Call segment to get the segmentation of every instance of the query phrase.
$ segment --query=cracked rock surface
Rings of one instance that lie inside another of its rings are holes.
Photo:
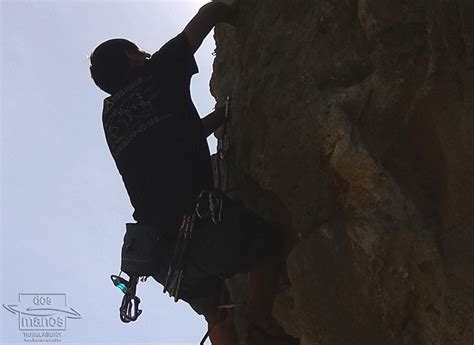
[[[301,344],[341,345],[358,344],[412,345],[470,344],[474,341],[474,2],[470,0],[295,0],[289,1],[239,0],[238,28],[219,24],[215,34],[217,45],[211,89],[217,100],[232,96],[232,117],[228,127],[228,148],[224,162],[216,158],[221,186],[269,220],[284,229],[287,258],[273,312],[274,317],[289,334],[299,338]],[[244,301],[246,293],[243,276],[229,281],[234,299]],[[245,332],[245,320],[240,317],[239,333]]]

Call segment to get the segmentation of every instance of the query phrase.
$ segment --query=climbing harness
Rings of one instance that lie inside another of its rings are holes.
[[[120,313],[120,318],[123,323],[128,323],[132,321],[136,321],[142,312],[139,308],[140,298],[136,294],[136,288],[139,278],[138,276],[130,276],[130,280],[128,281],[120,276],[120,275],[112,275],[111,279],[114,285],[120,289],[124,294],[121,305],[119,309]]]

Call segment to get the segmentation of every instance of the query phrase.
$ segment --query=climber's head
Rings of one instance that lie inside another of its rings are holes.
[[[90,57],[91,64],[90,69],[91,76],[97,86],[104,91],[110,94],[115,92],[125,85],[129,78],[132,70],[136,68],[144,65],[145,60],[151,56],[150,54],[141,49],[134,43],[128,40],[120,38],[111,39],[102,43],[96,47]]]

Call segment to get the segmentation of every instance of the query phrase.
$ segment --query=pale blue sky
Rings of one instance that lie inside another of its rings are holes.
[[[98,43],[113,37],[124,37],[136,42],[143,48],[152,53],[182,30],[204,1],[8,1],[2,0],[0,16],[1,28],[1,108],[2,130],[1,141],[2,163],[1,197],[1,304],[16,304],[19,293],[67,293],[69,305],[84,315],[82,320],[68,320],[67,329],[62,335],[63,343],[112,344],[116,343],[197,344],[205,330],[205,323],[183,302],[176,304],[166,295],[162,294],[162,287],[153,280],[139,285],[143,314],[136,323],[124,325],[117,316],[122,293],[111,284],[109,276],[119,271],[121,245],[124,232],[124,223],[132,221],[129,200],[106,145],[101,124],[102,99],[107,95],[95,87],[89,75],[87,56]],[[201,72],[192,79],[193,98],[202,117],[213,109],[214,101],[209,92],[209,79],[211,74],[214,44],[211,32],[196,56]],[[0,313],[1,327],[0,344],[23,342],[23,334],[18,330],[17,317],[2,307]]]

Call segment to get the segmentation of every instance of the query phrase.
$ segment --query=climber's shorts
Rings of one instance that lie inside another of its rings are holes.
[[[272,255],[275,230],[259,216],[250,210],[244,207],[243,203],[229,199],[225,196],[222,212],[222,221],[216,225],[210,220],[197,220],[193,233],[189,254],[185,270],[181,294],[183,300],[187,301],[196,312],[205,316],[208,322],[212,321],[218,305],[231,303],[230,299],[222,300],[222,296],[227,294],[223,280],[236,274],[249,272],[255,265]]]
[[[181,299],[189,303],[198,314],[203,314],[209,322],[218,305],[231,301],[223,301],[221,297],[225,291],[224,278],[229,278],[236,274],[249,272],[252,268],[267,257],[271,256],[274,246],[274,229],[259,216],[245,207],[242,202],[232,200],[223,195],[223,204],[220,222],[214,223],[211,217],[204,219],[196,218],[191,240],[186,254],[185,267],[179,294]],[[167,269],[163,269],[162,273],[153,277],[163,285]]]
[[[216,224],[209,218],[205,220],[197,219],[193,233],[188,262],[195,265],[208,274],[228,278],[238,273],[248,272],[257,263],[272,254],[274,229],[259,216],[250,210],[244,207],[243,203],[223,196],[223,204],[221,221]]]

